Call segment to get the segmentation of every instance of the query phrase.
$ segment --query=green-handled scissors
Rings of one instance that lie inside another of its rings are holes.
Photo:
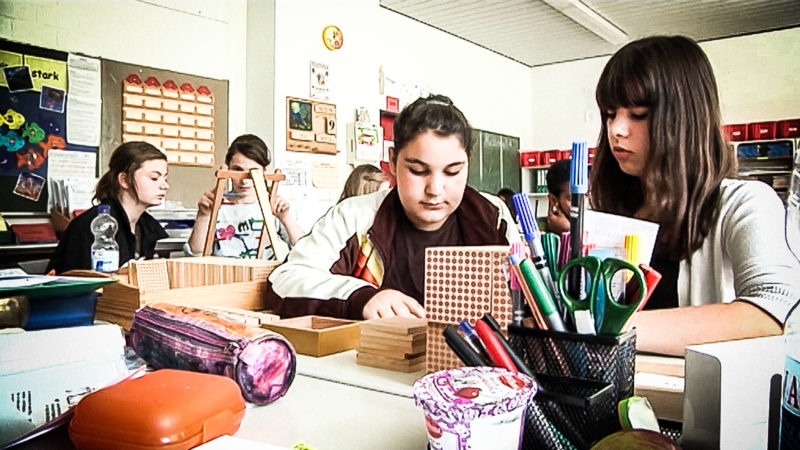
[[[630,318],[637,310],[646,294],[645,277],[639,268],[625,260],[614,258],[608,258],[601,260],[593,255],[570,260],[562,269],[558,278],[558,289],[566,309],[574,316],[576,311],[588,310],[594,319],[597,334],[610,335],[618,335]],[[585,298],[576,298],[571,295],[567,286],[568,274],[571,268],[583,268],[590,277]],[[638,289],[625,289],[633,292],[630,298],[625,298],[625,305],[619,302],[614,294],[612,283],[613,279],[619,272],[632,274],[630,281],[620,283],[624,287],[630,284]]]

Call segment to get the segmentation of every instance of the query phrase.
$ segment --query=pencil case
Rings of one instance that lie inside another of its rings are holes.
[[[78,450],[90,449],[145,450],[182,450],[192,448],[223,435],[236,433],[245,414],[246,405],[240,390],[234,381],[226,377],[178,370],[164,369],[126,380],[88,394],[76,405],[69,427],[69,435]]]
[[[128,338],[129,344],[140,357],[155,369],[168,368],[222,375],[232,378],[241,389],[243,397],[249,402],[257,404],[268,404],[283,396],[291,386],[296,372],[296,354],[291,344],[281,335],[264,329],[225,319],[213,312],[195,308],[168,304],[151,304],[141,308],[135,313]]]

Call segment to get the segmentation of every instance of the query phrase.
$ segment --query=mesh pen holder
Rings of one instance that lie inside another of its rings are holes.
[[[631,330],[617,337],[585,335],[536,329],[509,325],[509,344],[532,371],[541,375],[537,376],[547,395],[537,394],[528,405],[525,421],[523,449],[545,448],[588,448],[602,438],[620,429],[617,407],[619,401],[634,394],[635,331]]]

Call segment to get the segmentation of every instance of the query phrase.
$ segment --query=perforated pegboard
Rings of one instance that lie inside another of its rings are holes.
[[[429,322],[427,328],[426,361],[426,372],[431,373],[446,369],[465,366],[448,346],[442,334],[447,324]]]
[[[509,246],[474,246],[472,247],[435,247],[426,249],[425,290],[425,306],[428,320],[433,322],[455,324],[465,319],[472,323],[487,313],[491,313],[504,329],[512,319],[511,302],[507,280]]]

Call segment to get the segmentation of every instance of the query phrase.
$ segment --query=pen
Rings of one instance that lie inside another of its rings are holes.
[[[481,319],[490,327],[497,337],[500,344],[519,371],[520,372],[528,376],[536,382],[536,377],[524,362],[520,356],[511,348],[510,344],[503,334],[500,325],[491,314],[485,313]]]
[[[513,203],[517,211],[524,238],[528,244],[530,249],[530,257],[551,295],[560,300],[558,294],[555,284],[548,267],[541,241],[539,228],[535,218],[530,208],[530,203],[526,193],[517,193],[512,196]]]
[[[532,262],[528,259],[524,259],[516,262],[512,259],[512,263],[518,264],[521,272],[524,283],[528,285],[539,308],[541,313],[549,325],[550,329],[557,331],[565,331],[565,327],[557,309],[554,300],[539,273],[535,270]]]
[[[481,358],[485,365],[491,365],[492,362],[488,354],[474,328],[469,323],[466,319],[459,322],[458,329],[465,339],[465,340]]]
[[[496,367],[504,368],[513,372],[518,372],[518,370],[507,353],[504,351],[502,346],[491,328],[482,320],[478,319],[475,324],[476,331]]]
[[[521,286],[514,270],[509,266],[509,275],[510,291],[512,302],[512,323],[516,325],[521,325],[525,314],[522,298]],[[511,253],[516,255],[521,258],[525,258],[524,244],[520,242],[515,242],[511,244]]]
[[[571,204],[570,209],[570,260],[582,257],[582,248],[584,209],[584,197],[588,190],[588,179],[587,175],[588,167],[586,142],[572,142],[572,157],[570,171]],[[584,298],[583,277],[581,271],[574,271],[570,275],[569,281],[571,294],[577,298]]]
[[[458,333],[454,327],[451,325],[446,327],[443,333],[446,342],[451,349],[464,364],[468,366],[483,366],[484,363],[478,354],[474,352],[470,346]]]

